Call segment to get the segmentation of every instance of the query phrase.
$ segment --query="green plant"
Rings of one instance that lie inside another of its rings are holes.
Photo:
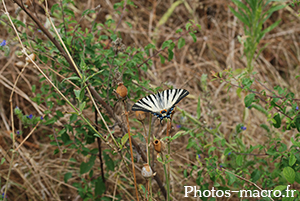
[[[109,18],[105,23],[94,23],[88,28],[83,30],[76,20],[75,14],[69,6],[74,1],[64,0],[59,4],[54,4],[49,11],[46,1],[45,9],[48,25],[47,29],[37,17],[23,4],[18,1],[14,1],[32,19],[31,23],[37,26],[39,31],[43,33],[49,40],[45,41],[32,38],[26,33],[20,34],[16,31],[24,55],[26,55],[40,73],[40,82],[48,81],[42,84],[41,88],[31,87],[34,94],[32,99],[35,103],[47,106],[42,119],[33,115],[25,116],[19,108],[15,108],[15,114],[22,123],[19,133],[28,125],[37,126],[37,122],[41,120],[44,126],[52,126],[62,121],[66,121],[58,128],[53,128],[53,134],[49,135],[52,145],[57,145],[58,148],[54,150],[53,154],[66,153],[66,149],[62,150],[61,147],[67,147],[74,150],[79,154],[87,158],[87,161],[81,163],[77,177],[81,177],[80,182],[73,182],[72,185],[77,188],[79,194],[83,200],[101,200],[106,188],[105,181],[109,174],[119,165],[123,164],[131,177],[132,173],[129,168],[129,163],[124,159],[128,157],[128,150],[125,145],[127,136],[135,148],[141,155],[144,161],[147,161],[137,142],[130,135],[128,115],[126,125],[114,111],[114,107],[122,102],[124,103],[123,112],[127,113],[127,101],[117,99],[114,89],[121,81],[128,90],[128,98],[135,100],[146,94],[145,90],[152,91],[147,80],[140,79],[140,74],[147,72],[148,66],[152,63],[149,50],[157,51],[154,56],[160,55],[161,61],[165,62],[162,52],[167,49],[169,61],[173,59],[175,44],[179,40],[178,47],[181,48],[185,43],[182,37],[189,33],[195,40],[194,23],[187,23],[185,33],[182,29],[178,29],[178,39],[165,41],[160,50],[150,43],[144,49],[127,46],[122,43],[121,34],[114,31],[118,23]],[[120,127],[122,132],[122,141],[114,137],[113,132],[107,124]],[[116,12],[128,6],[134,6],[133,1],[123,1],[114,5]],[[39,62],[50,66],[45,70],[35,63],[33,59],[29,57],[29,52],[33,52],[37,55]],[[73,177],[74,173],[67,169],[62,174],[66,183]],[[86,116],[93,111],[100,117],[101,121],[96,117],[94,122]],[[96,12],[96,10],[87,10],[82,13],[82,19]],[[55,27],[50,16],[63,20]],[[26,28],[24,24],[16,19],[12,19],[12,27],[17,24]],[[93,174],[97,170],[96,161],[99,157],[101,174]],[[156,179],[163,193],[165,193],[163,184],[157,176]],[[61,111],[59,107],[68,105],[68,111]],[[97,141],[97,149],[89,147]],[[102,141],[106,144],[106,149],[102,151]],[[11,19],[6,9],[7,19]],[[69,163],[77,160],[72,158]],[[132,150],[130,156],[134,158]],[[103,164],[107,167],[104,171]],[[82,178],[84,174],[88,178]],[[139,81],[137,85],[134,81]],[[137,200],[139,195],[137,191]]]
[[[274,23],[263,29],[263,26],[265,23],[271,16],[274,12],[281,9],[285,7],[285,5],[278,4],[278,5],[275,4],[270,7],[268,7],[272,0],[268,1],[262,0],[246,0],[246,5],[239,0],[231,0],[237,6],[238,10],[237,12],[233,7],[229,7],[231,12],[244,24],[244,32],[245,36],[239,37],[239,41],[243,44],[244,49],[244,53],[247,59],[247,67],[248,73],[252,73],[253,69],[253,62],[259,55],[263,51],[267,44],[263,47],[258,49],[258,47],[261,40],[265,35],[267,33],[274,29],[281,22],[278,20]],[[258,51],[255,57],[257,49]]]

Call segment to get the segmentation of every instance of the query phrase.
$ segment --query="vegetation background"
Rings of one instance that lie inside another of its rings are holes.
[[[265,47],[253,62],[253,73],[246,75],[252,78],[251,87],[246,87],[240,80],[247,67],[247,59],[244,55],[243,45],[239,41],[247,38],[244,34],[244,24],[230,11],[229,6],[237,11],[237,6],[231,1],[226,0],[210,1],[189,0],[185,1],[159,0],[143,1],[133,0],[121,5],[119,1],[90,0],[84,1],[74,0],[72,1],[48,1],[49,10],[53,9],[52,20],[59,30],[65,29],[70,39],[64,38],[73,57],[80,65],[81,53],[91,51],[86,44],[90,41],[96,40],[103,50],[113,49],[111,39],[122,38],[122,43],[127,47],[135,48],[134,52],[142,51],[151,42],[156,48],[141,56],[129,71],[121,67],[115,71],[117,65],[108,66],[107,74],[95,75],[91,81],[108,104],[126,126],[126,120],[122,101],[117,99],[112,91],[118,87],[113,82],[119,73],[124,73],[122,80],[128,89],[128,98],[126,107],[130,109],[132,104],[145,95],[168,88],[185,88],[191,93],[179,104],[172,123],[170,136],[179,135],[171,144],[171,199],[176,200],[196,200],[196,198],[184,198],[184,186],[196,186],[203,190],[215,187],[221,189],[256,189],[251,180],[263,189],[272,189],[290,184],[290,189],[300,190],[299,164],[300,158],[296,144],[291,141],[291,137],[298,139],[297,126],[286,127],[290,121],[283,118],[297,119],[297,114],[288,115],[288,110],[298,111],[300,87],[298,75],[300,58],[299,38],[300,28],[299,5],[288,2],[271,2],[275,4],[286,6],[275,12],[264,22],[263,29],[280,20],[279,24],[262,38],[257,47],[257,53],[260,48]],[[120,156],[108,145],[111,141],[101,144],[106,181],[98,180],[101,175],[101,161],[97,156],[100,142],[94,139],[88,142],[83,130],[72,110],[60,97],[34,66],[21,52],[20,45],[5,13],[2,0],[1,5],[0,42],[4,41],[0,55],[0,141],[1,159],[0,173],[1,194],[7,189],[5,200],[136,200],[132,172],[125,168]],[[35,53],[38,66],[46,73],[57,86],[72,75],[60,53],[47,45],[51,41],[14,1],[5,1],[7,9],[14,21],[19,33],[25,40],[30,53]],[[48,30],[52,29],[44,10],[45,2],[37,1],[23,1]],[[145,152],[145,141],[142,136],[145,128],[137,121],[134,112],[129,112],[129,121],[133,136]],[[134,148],[137,182],[140,192],[144,192],[146,183],[140,172],[144,162]],[[119,143],[124,134],[119,126],[114,124],[110,115],[100,103],[99,107]],[[189,20],[201,26],[201,30],[196,31],[194,36],[175,32],[180,28],[184,30]],[[161,127],[157,120],[152,128],[156,138],[163,138],[167,129],[166,122]],[[168,61],[169,54],[167,49],[161,50],[164,42],[172,39],[176,44],[172,61]],[[60,88],[74,105],[78,104],[81,95],[88,96],[87,92],[72,97],[67,85]],[[156,181],[152,179],[153,200],[164,200],[164,196]],[[91,102],[86,101],[85,109],[83,113],[92,123],[95,115]],[[245,97],[255,91],[256,99],[249,102],[257,102],[256,108],[245,107]],[[164,183],[163,167],[153,156],[156,173]],[[123,157],[131,169],[129,144],[122,143],[127,147]],[[275,95],[282,105],[276,109],[267,94]],[[289,179],[283,170],[289,166],[294,170],[294,179]],[[65,18],[55,12],[62,4],[66,7]],[[16,149],[28,134],[30,136],[18,150],[13,159],[11,149]],[[69,79],[78,91],[84,85],[75,79]],[[289,102],[285,102],[285,93],[291,92],[295,95]],[[102,70],[102,68],[85,70],[89,76]],[[179,37],[184,38],[185,44],[181,49],[177,48]],[[236,193],[229,197],[221,200],[241,200]],[[100,122],[100,130],[104,137],[108,135],[104,125]],[[13,147],[12,132],[16,133],[16,142]],[[97,55],[90,54],[90,60],[97,60]],[[11,114],[11,103],[14,109],[14,123]],[[87,9],[96,11],[82,16]],[[128,63],[120,61],[119,65],[124,67]],[[98,32],[108,37],[99,38]],[[146,60],[151,57],[152,62],[146,64]],[[228,174],[222,167],[235,174]],[[10,96],[13,89],[14,93],[10,103]],[[76,32],[83,37],[75,43],[79,37]],[[280,112],[280,120],[275,119]],[[271,147],[277,155],[270,151]],[[109,96],[104,91],[110,91]],[[24,68],[26,61],[29,65]],[[162,57],[166,58],[162,64]],[[146,125],[149,117],[147,113]],[[208,200],[220,200],[212,198]]]

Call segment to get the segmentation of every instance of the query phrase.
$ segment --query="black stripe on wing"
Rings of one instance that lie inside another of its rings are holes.
[[[151,94],[152,95],[149,95],[141,99],[136,103],[132,106],[132,111],[140,111],[149,112],[153,113],[155,108],[153,107],[157,107],[157,105],[156,96]]]
[[[132,110],[133,111],[140,111],[153,113],[153,112],[140,106],[133,105]]]
[[[153,105],[157,107],[156,100],[154,100],[152,99],[152,95],[149,95],[145,97],[148,101],[151,101]],[[155,96],[154,96],[155,98],[157,97]],[[150,100],[148,100],[149,97]],[[150,106],[149,105],[149,107],[150,107]]]
[[[138,105],[136,102],[132,107],[132,109],[130,110],[135,111],[140,111],[149,112],[153,112],[149,110],[142,106],[144,105],[140,104]],[[139,101],[138,103],[140,103]]]
[[[186,90],[184,89],[176,89],[176,94],[179,93],[180,94],[178,98],[174,104],[174,105],[178,103],[185,97],[190,93]],[[174,97],[176,96],[175,94]]]
[[[172,100],[173,103],[175,97],[177,96],[178,90],[179,89],[172,89],[176,91],[175,92],[173,95]],[[176,101],[175,105],[177,103]]]

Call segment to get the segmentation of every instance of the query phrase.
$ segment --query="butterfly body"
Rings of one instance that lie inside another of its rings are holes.
[[[183,89],[169,89],[158,93],[154,95],[154,94],[149,95],[141,99],[136,103],[133,105],[132,110],[134,111],[138,111],[151,112],[151,113],[162,121],[165,118],[169,119],[171,118],[171,114],[174,109],[176,104],[182,99],[190,93],[187,90]]]

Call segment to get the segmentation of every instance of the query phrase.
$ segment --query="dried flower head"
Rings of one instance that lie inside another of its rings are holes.
[[[111,43],[113,48],[113,51],[116,52],[121,52],[125,51],[126,47],[122,42],[122,39],[121,38],[117,38],[116,40]]]
[[[32,61],[35,61],[36,55],[33,53],[28,56],[30,57],[26,57],[25,61],[28,63],[32,63]]]
[[[153,176],[153,172],[150,166],[148,166],[150,165],[146,163],[142,165],[144,166],[143,167],[141,172],[143,177],[146,179],[147,179]]]
[[[141,111],[135,111],[136,118],[140,121],[142,122],[145,118],[146,117],[145,112]]]
[[[155,151],[159,153],[161,153],[165,148],[165,143],[162,141],[158,139],[156,139],[151,143],[153,143]]]
[[[128,91],[126,87],[124,86],[122,82],[121,82],[117,84],[119,85],[118,86],[116,90],[117,96],[117,98],[121,99],[125,99],[127,95]]]
[[[15,66],[21,68],[23,68],[25,65],[26,64],[22,61],[18,61],[14,63]]]

